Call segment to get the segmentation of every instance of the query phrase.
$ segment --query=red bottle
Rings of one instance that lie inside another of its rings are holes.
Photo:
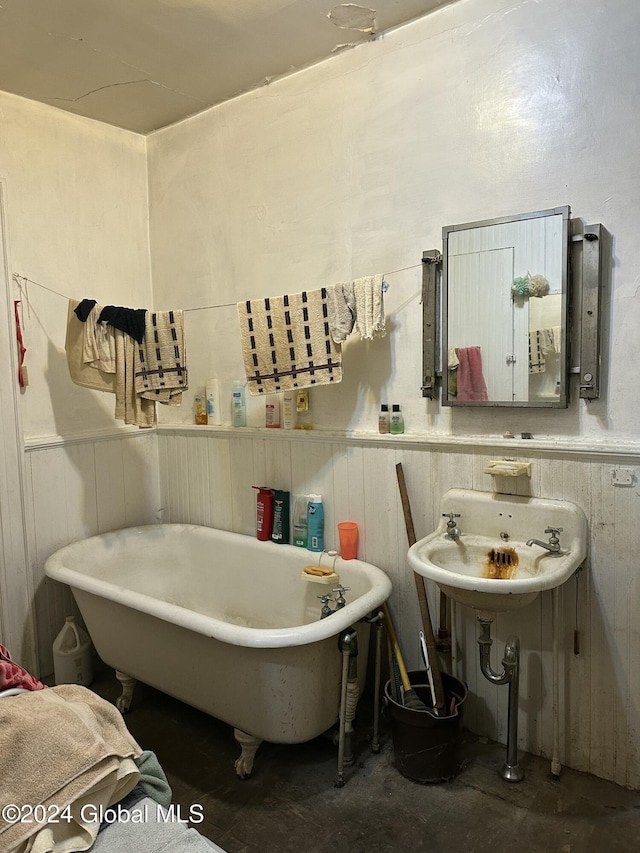
[[[258,490],[257,500],[256,523],[256,535],[258,540],[265,541],[270,540],[272,532],[273,514],[273,491],[266,487],[261,487],[253,486],[253,488]]]

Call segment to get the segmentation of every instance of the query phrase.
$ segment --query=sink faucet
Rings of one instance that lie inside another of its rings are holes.
[[[558,555],[560,552],[560,545],[558,535],[559,533],[563,532],[563,528],[554,528],[550,527],[545,529],[545,533],[551,534],[548,543],[546,543],[536,539],[529,539],[526,543],[527,546],[537,545],[547,550],[553,555]]]
[[[456,540],[461,534],[461,530],[457,526],[454,520],[456,518],[460,518],[460,514],[456,514],[452,512],[448,513],[442,513],[443,517],[447,517],[449,520],[446,526],[446,534],[448,538],[452,540]]]

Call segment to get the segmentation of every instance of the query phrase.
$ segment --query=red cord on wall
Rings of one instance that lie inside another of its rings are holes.
[[[26,368],[23,367],[24,358],[27,350],[24,345],[23,340],[18,306],[21,302],[21,300],[14,300],[14,307],[16,327],[16,334],[18,345],[19,354],[18,377],[19,384],[21,388],[27,386],[26,375]]]

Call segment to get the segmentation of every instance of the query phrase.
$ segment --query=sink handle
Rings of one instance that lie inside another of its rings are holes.
[[[553,534],[556,538],[559,533],[563,532],[563,528],[557,528],[549,527],[545,529],[545,533]]]
[[[445,517],[449,518],[451,523],[453,523],[453,519],[456,518],[460,518],[461,516],[460,514],[456,514],[456,513],[451,512],[449,513],[443,513],[441,517]]]

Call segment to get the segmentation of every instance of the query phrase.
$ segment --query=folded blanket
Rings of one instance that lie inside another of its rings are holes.
[[[197,830],[179,822],[149,798],[137,799],[128,808],[132,818],[109,823],[102,827],[91,853],[213,853],[224,853],[223,848],[201,835]],[[122,806],[127,806],[126,801]],[[202,813],[198,812],[197,817]]]
[[[172,791],[166,776],[154,752],[145,750],[135,761],[137,767],[140,772],[140,780],[139,784],[146,795],[150,797],[158,803],[166,808],[171,804],[172,798]]]
[[[243,357],[249,392],[255,396],[323,384],[336,383],[342,380],[341,348],[333,341],[328,320],[328,304],[327,288],[317,290],[237,303]]]
[[[99,828],[99,820],[93,822],[84,805],[110,805],[121,800],[135,785],[141,776],[133,760],[143,752],[127,729],[117,709],[85,687],[69,684],[4,699],[0,703],[0,804],[37,805],[60,810],[71,805],[71,819],[45,825],[23,822],[9,824],[0,818],[0,849],[5,853],[48,853],[51,849],[58,853],[86,850],[91,846]]]

